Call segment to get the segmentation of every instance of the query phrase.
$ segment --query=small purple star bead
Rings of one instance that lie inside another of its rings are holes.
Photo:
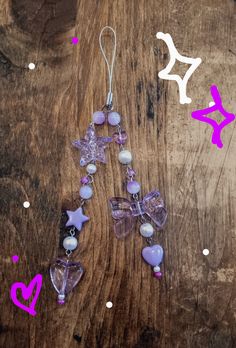
[[[83,166],[87,165],[89,162],[93,162],[98,161],[106,164],[105,150],[107,143],[111,142],[112,141],[112,137],[97,137],[95,131],[94,125],[90,125],[88,128],[85,136],[84,139],[78,140],[72,142],[73,146],[77,147],[80,151],[81,158],[80,161],[80,165]]]
[[[89,220],[89,217],[88,217],[84,215],[83,216],[83,212],[82,207],[81,207],[74,211],[71,211],[67,210],[66,212],[68,216],[69,220],[67,221],[66,226],[74,226],[80,231],[81,231],[83,223]]]

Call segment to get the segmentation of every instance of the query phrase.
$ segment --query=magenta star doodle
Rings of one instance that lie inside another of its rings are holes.
[[[88,128],[85,136],[84,139],[73,141],[72,144],[74,146],[80,150],[81,159],[80,160],[80,165],[83,166],[87,165],[90,162],[94,162],[98,161],[106,164],[105,150],[107,143],[111,142],[113,138],[109,137],[97,137],[95,133],[95,129],[93,125],[90,125]]]
[[[223,144],[221,140],[221,132],[225,126],[235,120],[235,115],[230,113],[225,110],[222,104],[222,102],[218,89],[216,85],[212,85],[210,89],[214,103],[215,104],[207,108],[201,110],[197,110],[192,112],[192,118],[196,119],[202,122],[208,123],[209,124],[213,127],[212,140],[212,144],[216,144],[218,148],[222,148]],[[210,118],[205,116],[210,114],[214,112],[215,111],[219,111],[225,118],[223,121],[218,124],[216,121]]]

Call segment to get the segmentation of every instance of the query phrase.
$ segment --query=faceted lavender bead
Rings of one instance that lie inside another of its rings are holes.
[[[127,173],[129,177],[134,177],[136,174],[135,170],[133,168],[129,167],[127,169]]]
[[[126,131],[122,131],[120,132],[116,132],[113,134],[113,138],[116,143],[120,145],[124,145],[126,141],[128,136],[127,135]]]
[[[135,194],[139,192],[140,190],[140,184],[136,181],[129,181],[127,185],[127,191],[131,194]]]
[[[93,122],[98,125],[100,125],[104,123],[105,121],[105,116],[103,112],[101,111],[97,111],[93,113]]]
[[[80,182],[84,185],[88,184],[89,182],[89,178],[86,176],[85,176],[81,178]]]

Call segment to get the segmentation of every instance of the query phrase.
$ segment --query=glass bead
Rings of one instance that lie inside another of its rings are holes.
[[[101,111],[97,111],[93,113],[93,122],[98,125],[102,125],[105,121],[105,114]]]
[[[140,191],[140,187],[141,188],[139,183],[136,181],[129,181],[127,185],[127,191],[131,194],[136,194]]]
[[[120,145],[124,145],[126,143],[127,137],[128,137],[126,132],[124,131],[120,131],[122,132],[116,132],[113,134],[113,138],[116,143]]]
[[[80,190],[80,194],[81,198],[86,199],[88,199],[92,197],[93,193],[93,191],[91,187],[87,185],[85,185],[81,187]]]
[[[115,112],[109,112],[108,117],[108,123],[113,126],[115,126],[119,124],[120,122],[121,117],[120,117],[119,113]]]

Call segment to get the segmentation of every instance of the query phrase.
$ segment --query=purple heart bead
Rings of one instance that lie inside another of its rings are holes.
[[[142,253],[142,255],[145,261],[153,267],[158,265],[162,262],[163,256],[163,248],[159,245],[154,245],[152,246],[143,248]]]

